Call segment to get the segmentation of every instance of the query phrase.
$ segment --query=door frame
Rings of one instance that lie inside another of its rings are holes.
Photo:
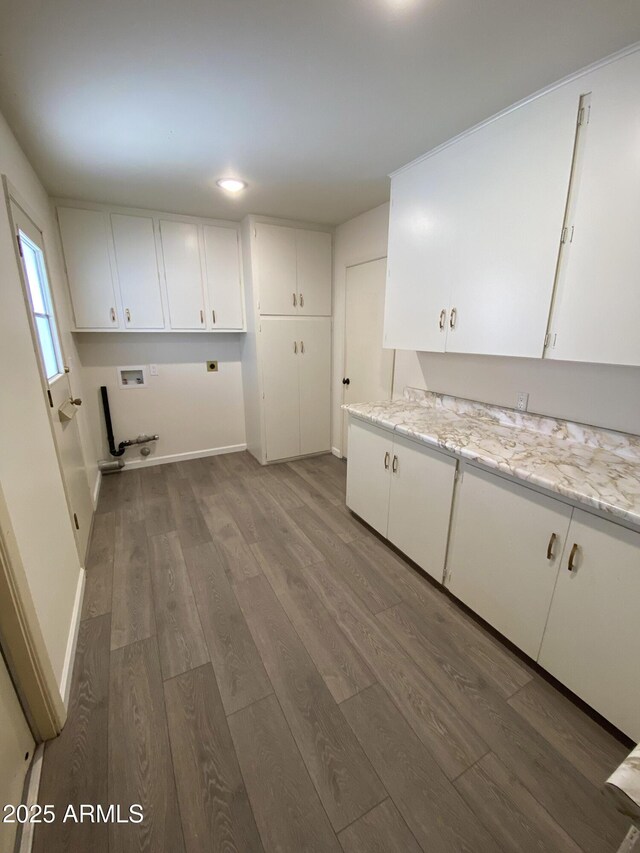
[[[371,257],[349,261],[344,264],[344,280],[343,307],[344,326],[343,330],[342,339],[343,350],[342,355],[342,377],[346,376],[346,370],[347,348],[346,344],[347,338],[347,277],[349,268],[360,266],[382,260],[387,260],[389,254],[385,253]],[[341,433],[340,437],[341,451],[341,458],[346,458],[344,443],[344,436],[346,431],[347,417],[347,413],[341,408],[345,401],[345,386],[342,385],[340,404],[341,418]],[[393,353],[393,360],[391,386],[391,398],[393,398],[395,375],[395,369],[396,351],[394,348]]]

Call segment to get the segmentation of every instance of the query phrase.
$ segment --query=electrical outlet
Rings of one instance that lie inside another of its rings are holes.
[[[149,372],[151,376],[158,376],[158,368],[157,364],[150,364],[149,367]]]
[[[519,391],[517,394],[516,403],[516,407],[518,411],[526,412],[528,408],[528,402],[529,396],[528,392]]]
[[[206,362],[207,370],[209,372],[217,372],[218,370],[218,362],[214,360],[211,360]]]

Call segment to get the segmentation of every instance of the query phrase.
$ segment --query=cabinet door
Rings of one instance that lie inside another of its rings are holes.
[[[296,246],[296,229],[257,223],[255,227],[254,243],[260,314],[293,315],[298,314],[297,301]]]
[[[188,223],[161,220],[160,225],[162,249],[164,262],[170,325],[172,329],[201,329],[205,327],[201,261],[199,243],[198,226]]]
[[[393,444],[392,434],[351,417],[349,427],[349,454],[347,462],[347,479],[346,502],[348,507],[386,538],[388,523],[390,480],[390,469]]]
[[[542,357],[571,172],[579,96],[574,84],[560,88],[512,111],[461,140],[453,146],[458,152],[459,181],[453,186],[450,202],[453,206],[457,236],[454,256],[451,260],[453,277],[451,301],[454,323],[448,330],[446,348],[450,352],[529,357]]]
[[[208,326],[213,329],[243,329],[244,323],[241,282],[238,232],[234,229],[211,226],[204,226],[203,230],[210,315],[208,319]]]
[[[135,329],[161,329],[165,326],[160,287],[153,220],[148,217],[115,214],[111,214],[111,222],[114,242],[117,272],[124,315],[125,327]]]
[[[306,315],[331,316],[332,248],[332,239],[331,234],[322,232],[303,230],[296,230],[296,251],[297,285],[299,313]]]
[[[445,350],[447,323],[446,313],[450,299],[452,262],[455,250],[455,222],[451,209],[451,196],[459,179],[456,163],[456,152],[452,146],[393,177],[391,196],[384,331],[384,347],[392,348],[441,352]]]
[[[640,288],[637,281],[640,264],[640,243],[637,232],[640,218],[640,101],[637,96],[640,85],[640,54],[634,53],[595,71],[582,82],[586,91],[591,90],[591,102],[580,131],[580,151],[574,173],[568,225],[571,238],[563,246],[547,357],[555,359],[633,365],[640,365],[640,337],[637,330],[640,313]]]
[[[118,328],[118,323],[109,245],[109,224],[106,212],[68,208],[57,208],[58,217],[74,315],[76,328],[99,329]]]
[[[552,498],[472,467],[462,466],[463,473],[455,503],[452,525],[447,584],[450,591],[532,658],[537,658],[550,605],[572,508]]]
[[[331,413],[330,392],[331,354],[331,318],[300,318],[297,323],[299,343],[300,409],[300,454],[316,453],[330,450],[330,419]]]
[[[638,602],[640,598],[640,534],[576,509],[572,520],[538,662],[607,719],[636,741],[640,739],[640,683],[637,677],[637,662],[640,658],[640,633],[638,629]],[[574,571],[568,571],[569,556],[575,542]]]
[[[260,319],[260,357],[263,379],[265,432],[266,436],[266,457],[268,461],[292,457],[300,455],[299,354],[298,326],[296,318],[266,317]]]
[[[454,459],[429,448],[419,446],[415,442],[396,436],[393,447],[388,529],[388,539],[411,559],[438,581],[442,583],[444,570],[456,465]]]

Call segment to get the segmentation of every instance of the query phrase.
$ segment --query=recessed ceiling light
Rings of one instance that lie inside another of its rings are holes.
[[[216,183],[219,187],[229,192],[233,193],[237,193],[246,188],[247,184],[243,181],[238,179],[229,178],[219,179]]]

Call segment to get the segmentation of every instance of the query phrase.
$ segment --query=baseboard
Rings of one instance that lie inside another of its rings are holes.
[[[224,447],[212,448],[182,453],[172,454],[164,456],[150,456],[145,459],[141,458],[125,462],[125,469],[132,468],[147,467],[192,459],[201,458],[217,455],[246,451],[247,445],[244,443]]]
[[[28,778],[22,802],[28,807],[38,804],[40,782],[44,749],[44,743],[41,743],[36,746],[29,771]],[[31,853],[33,845],[35,830],[35,823],[27,821],[24,823],[20,824],[20,834],[16,846],[16,853]]]
[[[65,707],[68,707],[74,662],[77,644],[80,625],[86,575],[85,570],[81,568],[78,580],[66,652],[60,685],[60,691]]]
[[[332,446],[331,450],[332,454],[338,458],[341,459],[343,458],[342,452],[337,448]]]
[[[102,473],[98,468],[96,479],[93,490],[92,497],[94,510],[97,509],[101,485],[102,477]]]

